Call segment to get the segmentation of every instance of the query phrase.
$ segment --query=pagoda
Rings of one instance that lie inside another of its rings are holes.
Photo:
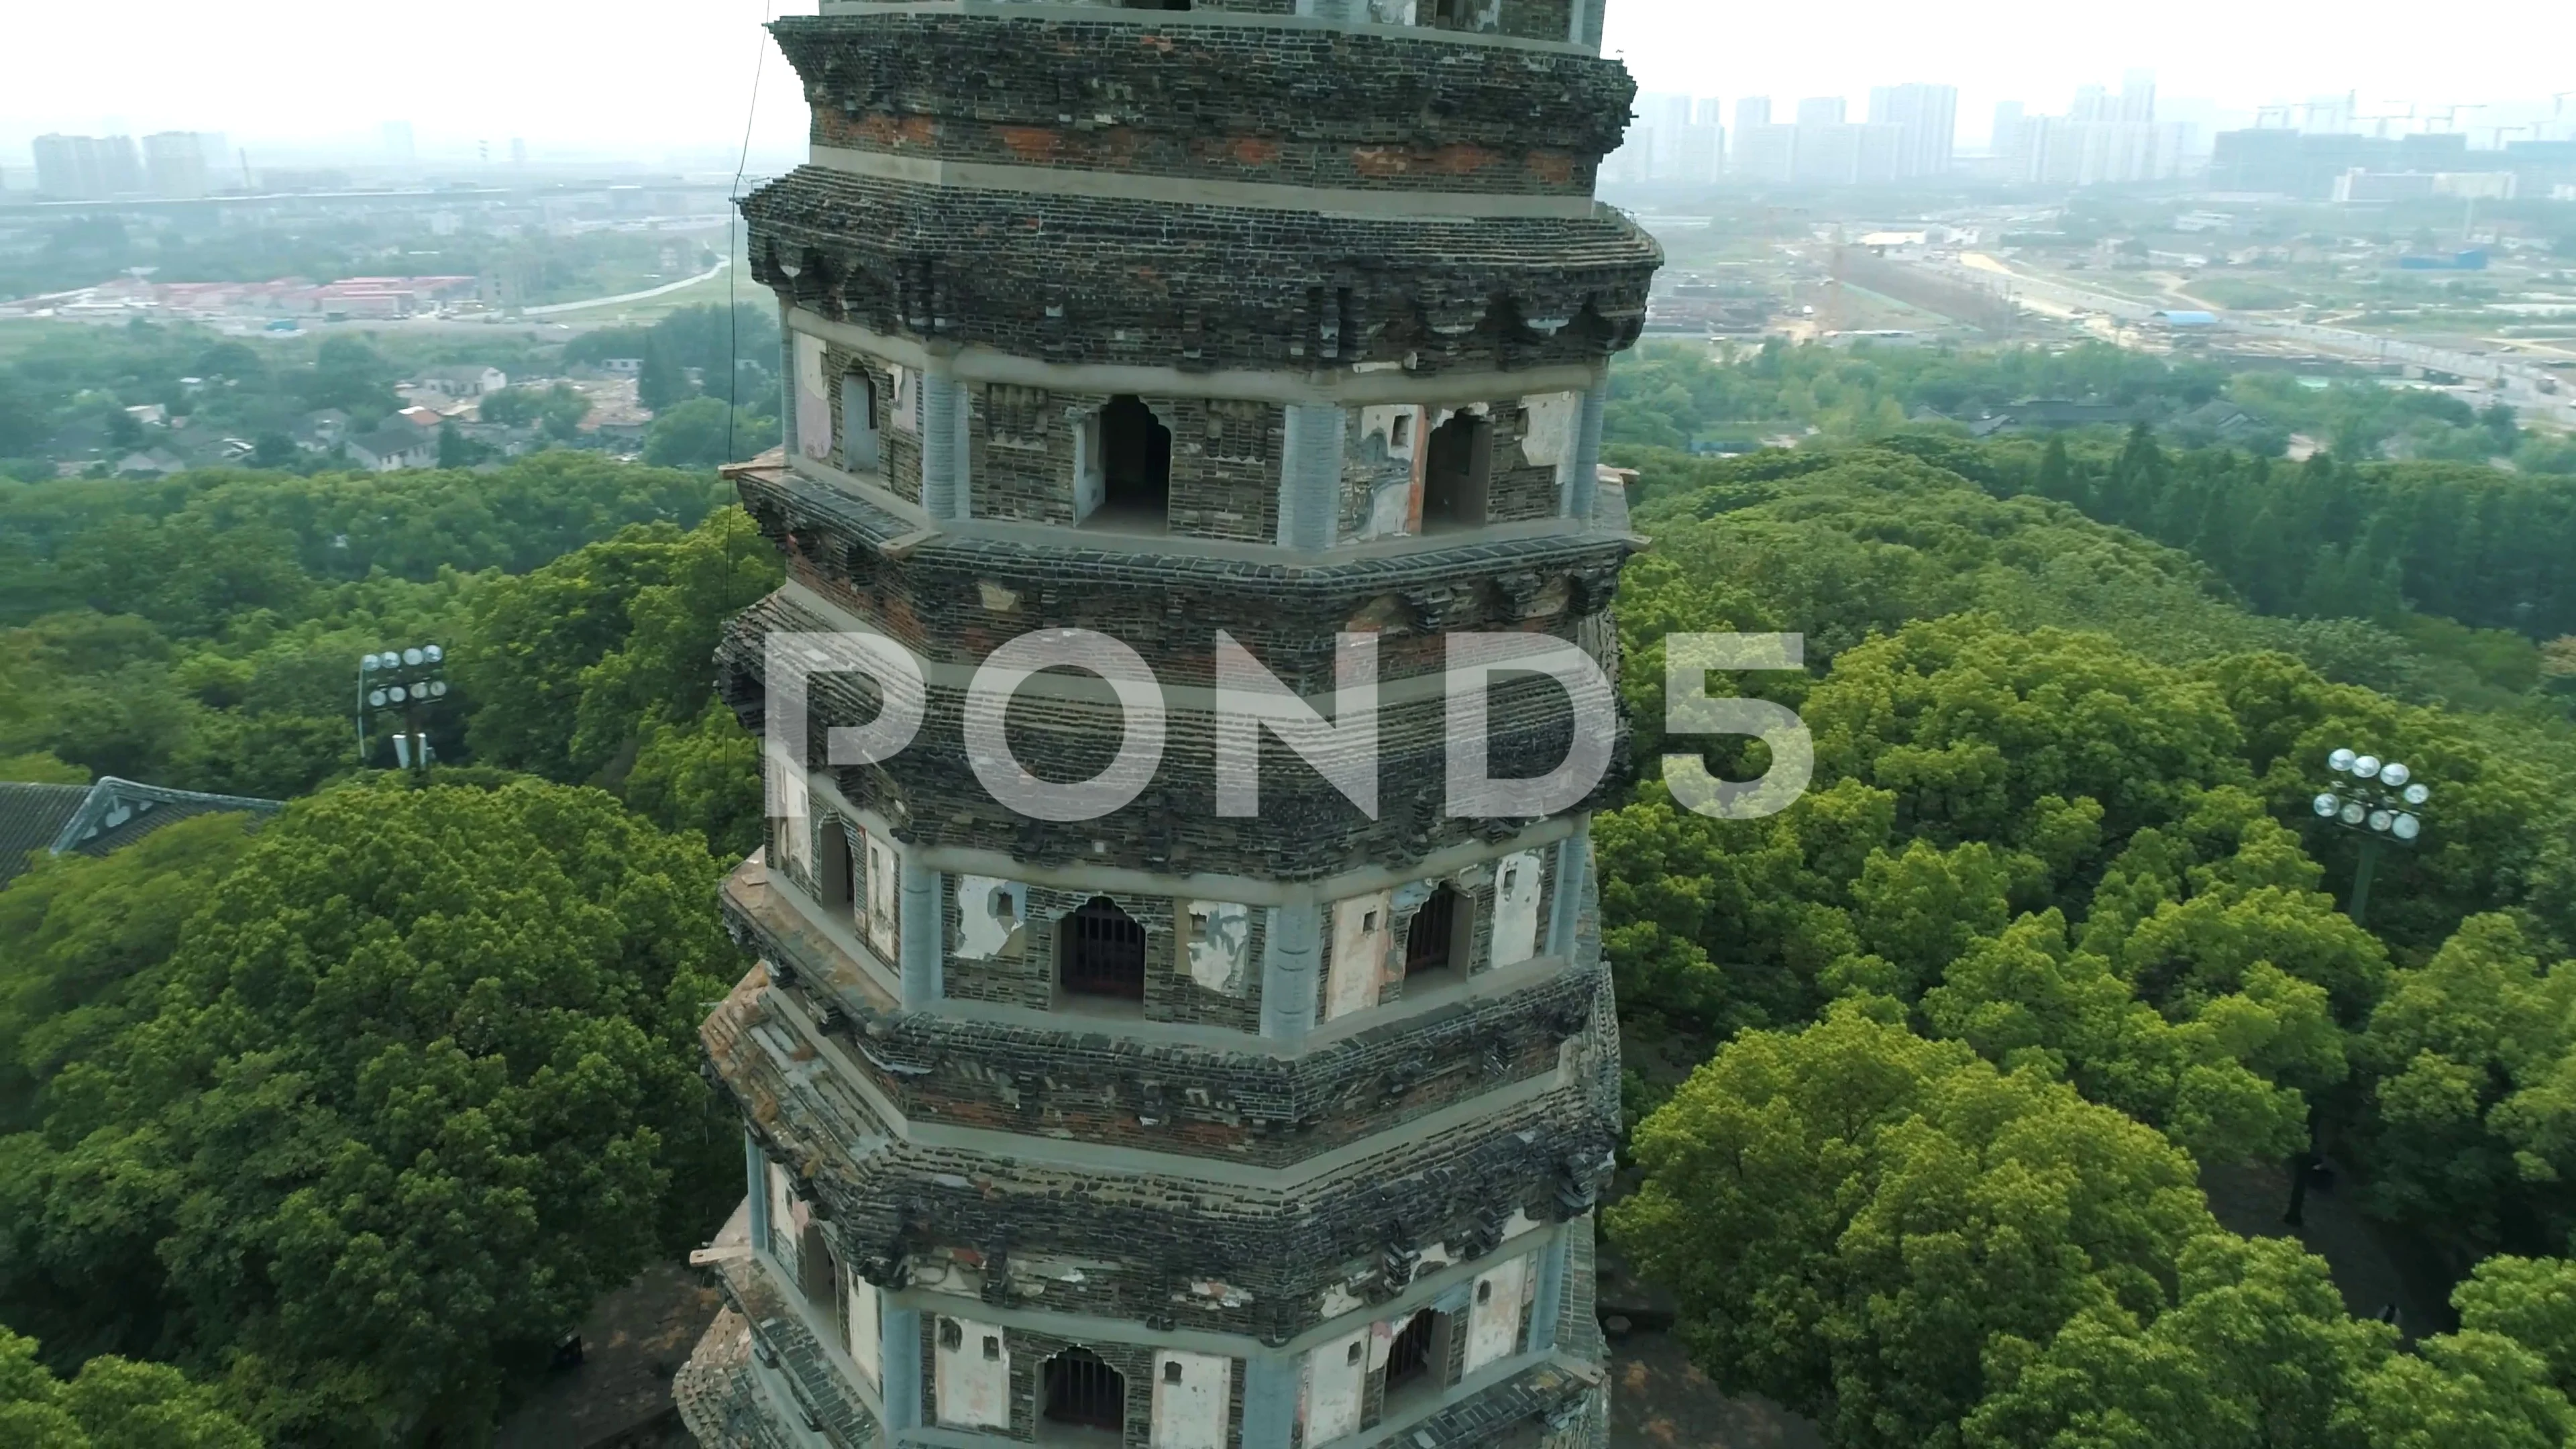
[[[731,624],[717,659],[719,692],[763,742],[768,841],[724,881],[719,904],[751,966],[703,1026],[709,1071],[743,1111],[747,1203],[703,1261],[728,1300],[675,1385],[687,1426],[708,1446],[974,1446],[1018,1443],[1216,1449],[1605,1445],[1608,1401],[1593,1305],[1594,1210],[1618,1133],[1618,1042],[1586,832],[1612,777],[1530,815],[1455,809],[1451,646],[1471,634],[1577,651],[1615,679],[1614,587],[1634,541],[1597,465],[1609,357],[1640,333],[1657,246],[1591,191],[1627,122],[1632,80],[1599,52],[1599,0],[1208,0],[1155,5],[827,0],[770,27],[811,105],[810,161],[744,198],[752,270],[781,306],[787,403],[781,454],[730,470],[788,577]],[[1536,673],[1487,680],[1484,775],[1542,778],[1580,746],[1579,692]],[[978,669],[1010,650],[1106,638],[1146,673],[1162,709],[1148,728],[1100,671],[1038,666],[977,729]],[[1217,704],[1245,663],[1334,733],[1228,730]],[[1119,772],[1141,748],[1149,768],[1101,810],[1034,809],[995,783],[1014,776],[1039,795]],[[806,642],[855,636],[895,644],[919,665],[908,693]],[[883,758],[835,759],[833,735],[913,709],[919,730]]]

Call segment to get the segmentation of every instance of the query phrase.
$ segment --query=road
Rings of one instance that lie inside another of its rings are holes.
[[[720,276],[730,264],[730,259],[719,259],[717,263],[704,272],[681,280],[638,291],[577,301],[524,307],[520,309],[520,316],[533,318],[607,306],[631,303],[669,294],[706,282]]]
[[[2576,395],[2544,393],[2541,382],[2563,387],[2551,369],[2509,355],[2466,352],[2354,329],[2304,323],[2249,313],[2207,307],[2224,330],[2296,341],[2324,352],[2387,363],[2405,363],[2491,384],[2523,414],[2576,428]],[[1952,279],[1989,290],[2029,309],[2061,317],[2093,312],[2127,322],[2145,322],[2161,309],[2156,303],[2087,288],[2059,278],[2034,275],[1985,254],[1965,253],[1957,260],[1934,258],[1913,263]]]

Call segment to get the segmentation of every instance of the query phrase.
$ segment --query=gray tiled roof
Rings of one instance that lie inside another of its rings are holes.
[[[0,886],[25,871],[35,851],[104,856],[176,821],[208,813],[243,812],[266,816],[282,808],[282,801],[172,789],[106,776],[87,786],[0,782]]]

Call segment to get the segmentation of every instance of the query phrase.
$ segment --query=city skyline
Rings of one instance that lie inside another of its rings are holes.
[[[38,134],[141,136],[170,131],[225,132],[237,146],[284,153],[289,159],[369,159],[385,151],[386,123],[412,127],[414,159],[425,166],[475,161],[478,141],[504,156],[510,138],[524,138],[537,159],[647,158],[676,152],[707,165],[744,144],[763,6],[640,0],[616,27],[600,27],[595,10],[544,0],[514,9],[510,56],[474,68],[345,66],[334,59],[413,45],[406,20],[299,0],[278,0],[255,32],[229,14],[163,0],[135,0],[129,18],[157,42],[120,57],[124,83],[107,96],[74,65],[0,64],[0,167],[24,171]],[[2375,33],[2343,34],[2289,16],[2181,0],[2152,35],[2025,2],[1982,14],[1975,29],[1918,20],[1919,12],[1864,6],[1820,48],[1793,13],[1712,12],[1674,0],[1618,0],[1608,7],[1605,49],[1625,59],[1643,91],[1723,98],[1842,96],[1857,114],[1873,86],[1923,81],[1957,87],[1961,143],[1977,144],[1996,103],[2019,100],[2032,115],[2066,110],[2077,88],[2137,68],[2157,71],[2165,96],[2197,98],[2223,113],[2357,92],[2363,113],[2483,101],[2476,130],[2513,114],[2548,117],[2561,80],[2552,46],[2493,47],[2494,34],[2547,28],[2553,10],[2538,0],[2502,0],[2475,30],[2414,34],[2399,48]],[[747,130],[754,158],[792,155],[802,142],[799,99],[775,52],[758,59],[763,91]],[[80,12],[39,10],[11,20],[18,57],[75,56],[95,42]],[[515,57],[580,56],[570,67]]]

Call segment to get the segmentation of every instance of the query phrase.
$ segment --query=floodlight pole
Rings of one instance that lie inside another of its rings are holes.
[[[2371,884],[2381,845],[2380,839],[2375,836],[2364,836],[2359,843],[2355,875],[2347,913],[2357,926],[2364,923]]]

